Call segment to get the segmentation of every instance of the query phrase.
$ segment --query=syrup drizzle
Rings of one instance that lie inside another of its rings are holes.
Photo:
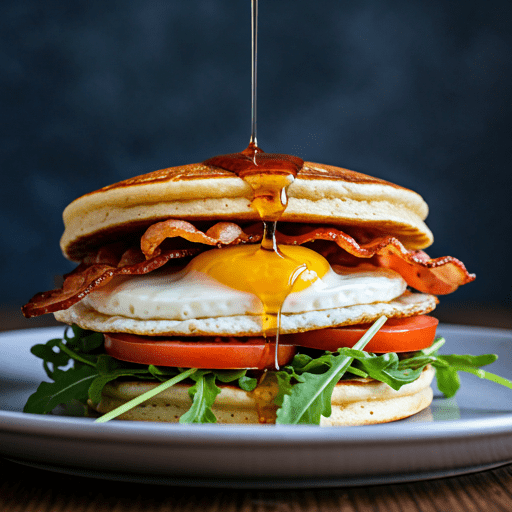
[[[252,54],[251,65],[252,63],[251,90],[251,134],[249,146],[257,147],[257,138],[256,134],[257,124],[256,116],[257,110],[257,41],[258,15],[258,0],[251,0],[251,18]]]
[[[284,212],[288,203],[287,188],[294,180],[298,172],[303,167],[303,160],[297,157],[283,154],[272,154],[264,152],[251,142],[243,152],[218,156],[206,160],[203,164],[219,167],[232,172],[246,181],[252,188],[254,193],[251,203],[253,208],[258,212],[264,227],[263,237],[258,251],[261,259],[265,259],[271,265],[279,265],[278,259],[293,259],[286,255],[279,249],[276,239],[276,226],[277,222]],[[277,356],[281,318],[281,307],[286,297],[292,290],[293,285],[300,275],[307,269],[306,265],[299,261],[294,261],[294,270],[291,274],[286,289],[282,290],[275,290],[274,296],[261,297],[264,309],[263,316],[263,337],[275,337],[275,368],[279,369]]]
[[[265,153],[257,144],[257,39],[258,17],[258,0],[251,0],[252,68],[251,123],[251,135],[248,147],[242,152],[216,156],[207,160],[203,164],[219,167],[232,172],[248,183],[253,190],[252,207],[258,212],[264,227],[263,236],[259,250],[261,258],[267,260],[286,259],[295,261],[295,269],[290,276],[287,289],[276,291],[276,295],[281,297],[262,301],[264,309],[263,318],[263,337],[275,336],[275,367],[279,370],[277,356],[281,318],[281,306],[297,279],[308,267],[304,264],[296,261],[282,253],[277,244],[276,237],[276,224],[286,209],[288,202],[287,189],[294,180],[304,163],[299,157],[283,154]]]

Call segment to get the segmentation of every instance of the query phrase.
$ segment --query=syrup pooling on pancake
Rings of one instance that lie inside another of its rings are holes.
[[[287,189],[294,180],[304,163],[302,159],[290,155],[264,153],[252,140],[245,150],[239,153],[218,156],[205,161],[205,165],[220,167],[235,173],[250,185],[254,193],[251,203],[265,225],[260,248],[242,247],[232,253],[235,258],[232,265],[225,265],[224,254],[225,248],[219,256],[219,265],[210,260],[206,267],[206,273],[226,285],[255,293],[263,303],[263,336],[275,336],[277,352],[279,336],[281,307],[288,294],[293,290],[296,283],[303,289],[310,285],[320,273],[320,277],[326,273],[329,268],[328,262],[322,257],[310,250],[284,251],[278,247],[275,234],[277,222],[285,211],[288,202]]]
[[[261,219],[265,222],[278,220],[284,212],[288,203],[287,188],[294,180],[304,163],[301,158],[289,155],[265,153],[252,142],[243,152],[231,154],[222,155],[206,160],[204,164],[222,168],[234,173],[248,183],[255,192],[251,202],[254,209],[258,212]]]

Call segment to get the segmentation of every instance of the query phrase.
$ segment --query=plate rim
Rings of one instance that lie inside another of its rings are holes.
[[[512,462],[512,412],[507,409],[500,414],[430,422],[397,422],[377,425],[326,428],[310,425],[186,425],[152,422],[116,421],[98,424],[91,418],[39,415],[10,410],[0,410],[0,455],[15,461],[44,465],[50,470],[58,463],[69,473],[77,472],[87,477],[107,471],[112,476],[121,475],[125,464],[138,464],[143,451],[167,457],[180,453],[185,459],[166,464],[163,478],[160,467],[150,465],[144,470],[130,470],[129,481],[145,483],[150,475],[170,486],[186,470],[190,473],[181,478],[180,485],[189,485],[205,479],[214,487],[252,487],[257,480],[257,488],[310,487],[334,486],[386,484],[434,478],[474,471]],[[228,463],[223,472],[218,473],[218,466],[204,470],[204,456],[243,453],[255,457],[249,473],[235,473],[238,477],[232,482],[233,471],[239,471],[235,463]],[[441,324],[440,334],[448,335],[457,332],[459,337],[468,332],[490,336],[495,344],[512,337],[512,330]],[[0,333],[0,344],[18,334],[26,336],[22,348],[36,342],[30,338],[40,339],[62,332],[64,326],[8,330]],[[323,456],[316,461],[315,472],[302,470],[297,474],[296,458],[314,454]],[[274,470],[280,477],[269,477],[267,459],[276,453],[286,454]],[[80,458],[53,457],[56,450],[78,449]],[[121,466],[104,461],[104,450],[124,459]],[[350,454],[356,457],[354,464],[339,466],[339,458]],[[13,379],[12,367],[7,362],[7,380]],[[192,454],[200,463],[186,462]],[[31,371],[30,359],[24,371]],[[139,443],[133,451],[128,450],[134,443]],[[78,435],[83,442],[76,445]],[[322,457],[331,461],[327,466]],[[396,460],[390,465],[391,459],[396,455]]]
[[[489,418],[448,420],[430,423],[398,423],[332,428],[325,428],[313,425],[224,425],[220,424],[196,425],[169,424],[156,422],[118,421],[114,420],[104,424],[95,423],[92,419],[60,416],[55,416],[0,410],[0,432],[4,431],[45,434],[54,436],[57,430],[63,436],[75,436],[77,427],[81,430],[81,435],[90,439],[100,437],[105,440],[118,439],[121,435],[134,440],[139,440],[151,434],[150,443],[169,442],[169,432],[184,441],[195,441],[206,437],[213,442],[223,442],[227,432],[233,436],[228,440],[229,444],[235,442],[259,442],[268,443],[270,431],[278,443],[293,444],[306,441],[311,444],[368,442],[369,438],[373,442],[378,443],[399,441],[403,443],[415,442],[419,439],[434,441],[445,439],[453,440],[480,437],[499,436],[505,433],[512,433],[512,413],[505,413],[497,417]],[[403,438],[406,431],[407,437]]]

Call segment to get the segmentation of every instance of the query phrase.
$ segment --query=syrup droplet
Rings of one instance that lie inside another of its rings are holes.
[[[250,143],[257,147],[257,138],[256,134],[257,128],[257,53],[257,39],[258,17],[258,0],[251,0],[251,17],[252,61],[251,60],[252,68],[251,93],[251,132]]]

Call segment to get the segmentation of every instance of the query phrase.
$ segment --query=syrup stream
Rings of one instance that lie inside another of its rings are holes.
[[[279,249],[276,239],[276,223],[285,211],[288,202],[287,193],[287,188],[293,181],[304,163],[302,159],[288,155],[264,153],[257,145],[257,41],[258,19],[258,0],[251,0],[252,56],[251,133],[249,145],[244,151],[226,155],[220,155],[206,160],[203,164],[215,166],[231,171],[250,185],[254,193],[251,203],[253,208],[257,211],[263,223],[264,231],[259,251],[274,254],[276,258],[288,259]],[[263,301],[264,310],[263,317],[263,336],[275,336],[275,367],[279,369],[277,357],[281,319],[281,304],[278,309],[269,297]],[[294,282],[289,282],[287,292],[291,291]]]
[[[280,254],[276,240],[276,236],[275,234],[277,221],[263,221],[263,228],[264,226],[263,236],[261,242],[261,249],[271,251],[275,253]]]
[[[261,249],[271,251],[280,255],[276,239],[276,231],[277,221],[263,221],[264,230],[261,245]],[[275,319],[276,328],[275,337],[275,346],[274,361],[275,369],[279,371],[278,357],[279,337],[281,325],[281,308],[280,306]],[[269,315],[269,311],[265,311],[265,315]]]
[[[251,0],[251,6],[252,50],[252,78],[251,83],[252,87],[251,102],[251,130],[250,145],[257,147],[257,115],[256,117],[257,109],[257,40],[258,18],[258,0]]]

